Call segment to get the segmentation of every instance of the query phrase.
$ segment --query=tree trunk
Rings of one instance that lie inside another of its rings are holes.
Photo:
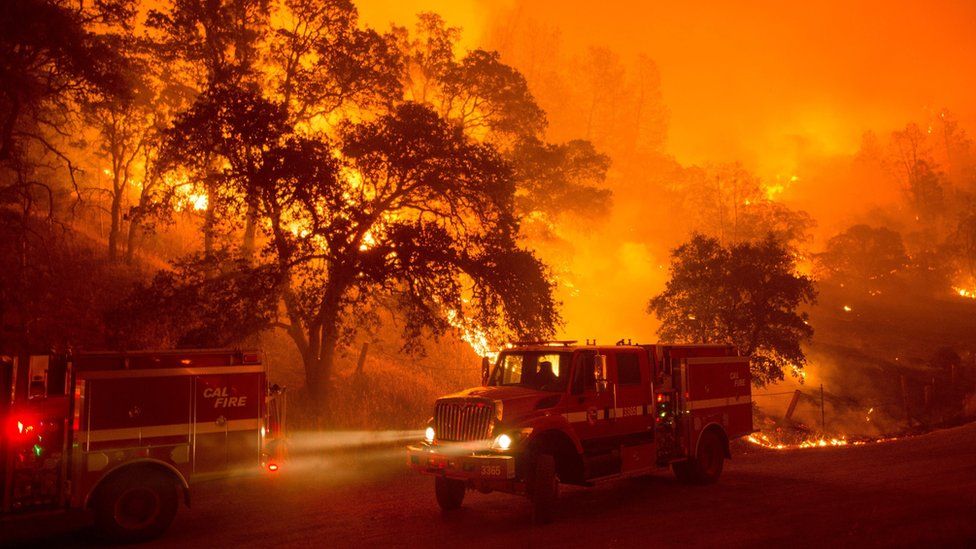
[[[256,210],[254,206],[249,204],[247,211],[242,246],[242,255],[248,260],[252,259],[255,247],[256,231]]]
[[[110,231],[108,241],[108,251],[109,259],[114,262],[118,257],[118,252],[121,229],[121,223],[122,197],[117,185],[115,186],[116,192],[113,193],[110,212],[111,222]]]
[[[310,388],[316,400],[321,406],[325,405],[330,394],[332,374],[339,342],[339,299],[331,299],[327,297],[326,303],[323,305],[322,314],[323,321],[321,335],[321,342],[315,380],[316,384]]]
[[[138,220],[138,215],[131,218],[128,229],[124,260],[126,264],[131,264],[134,258],[134,254],[138,238],[139,228],[140,230],[140,224]]]
[[[311,351],[303,354],[303,364],[305,372],[305,380],[309,395],[314,400],[318,400],[320,389],[320,357],[312,355]]]
[[[330,396],[332,374],[339,345],[341,321],[340,317],[342,297],[344,295],[346,286],[337,281],[325,290],[325,294],[317,316],[318,324],[318,330],[310,330],[309,336],[308,357],[304,360],[306,368],[306,380],[310,395],[320,410],[325,410]]]
[[[11,90],[9,94],[10,103],[9,112],[3,124],[0,134],[0,160],[6,160],[10,158],[13,147],[13,132],[18,118],[20,114],[20,101],[17,93]]]
[[[207,197],[207,206],[204,215],[204,221],[202,229],[204,237],[204,253],[207,258],[212,257],[216,246],[217,215],[216,211],[217,189],[213,180],[216,176],[214,170],[210,170],[205,177],[204,189]]]
[[[303,363],[305,370],[305,378],[309,396],[315,404],[318,412],[324,412],[331,393],[331,377],[335,362],[335,356],[338,345],[338,339],[335,334],[329,336],[323,335],[321,340],[322,344],[316,355],[311,349],[303,355]]]
[[[212,205],[208,204],[208,205],[205,215],[203,231],[204,235],[204,252],[207,257],[212,256],[215,246],[215,237],[216,215]]]

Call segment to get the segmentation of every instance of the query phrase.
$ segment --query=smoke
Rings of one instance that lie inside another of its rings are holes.
[[[533,22],[543,22],[556,29],[565,50],[580,51],[591,46],[607,46],[624,57],[645,53],[660,66],[663,96],[672,116],[669,148],[683,164],[741,160],[756,167],[766,176],[789,167],[792,155],[853,154],[864,130],[889,131],[902,125],[907,118],[918,118],[946,106],[970,122],[976,118],[976,108],[967,92],[976,84],[976,39],[973,32],[974,5],[945,1],[893,6],[880,0],[852,5],[836,0],[809,5],[776,4],[754,1],[696,6],[677,3],[617,2],[566,9],[564,1],[532,0],[487,8],[489,20],[506,26],[504,37],[531,30]]]
[[[767,433],[780,432],[779,440],[789,440],[790,435],[802,440],[822,435],[830,437],[842,436],[851,441],[878,438],[905,431],[906,423],[901,402],[883,388],[871,383],[863,378],[863,370],[856,368],[843,369],[833,360],[825,355],[813,353],[802,377],[788,377],[785,381],[753,391],[753,398],[759,413],[755,427]]]

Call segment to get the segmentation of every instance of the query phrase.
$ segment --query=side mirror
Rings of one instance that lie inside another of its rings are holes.
[[[490,362],[488,357],[482,357],[481,372],[482,386],[487,386],[490,374]]]
[[[607,371],[606,356],[602,355],[596,355],[594,363],[594,369],[593,374],[595,387],[598,393],[606,392],[607,388]]]

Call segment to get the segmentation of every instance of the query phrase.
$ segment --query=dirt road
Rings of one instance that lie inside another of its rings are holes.
[[[272,478],[209,482],[196,487],[192,510],[182,509],[169,533],[150,547],[291,547],[448,546],[535,547],[584,545],[602,547],[670,546],[717,546],[932,545],[976,543],[976,424],[916,437],[868,446],[784,451],[751,450],[734,456],[717,486],[683,487],[664,471],[654,477],[616,481],[589,489],[563,488],[559,517],[553,525],[533,526],[526,500],[502,494],[469,493],[462,511],[442,515],[433,499],[432,479],[407,473],[401,452],[373,451],[338,457],[301,459]],[[76,545],[77,533],[40,540],[46,543]]]

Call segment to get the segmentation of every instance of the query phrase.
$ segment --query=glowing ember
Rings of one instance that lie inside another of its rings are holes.
[[[169,173],[164,176],[166,185],[174,189],[177,200],[174,205],[174,210],[178,212],[186,211],[190,210],[195,211],[203,211],[208,209],[209,205],[209,197],[204,191],[191,184],[188,176],[184,173]]]
[[[790,366],[792,372],[794,376],[799,377],[804,382],[807,378],[807,372],[802,368],[795,365]]]
[[[976,289],[970,289],[959,287],[953,287],[953,289],[959,296],[971,299],[976,299]]]
[[[852,310],[852,309],[849,305],[845,305],[841,308],[846,312],[851,312]]]

